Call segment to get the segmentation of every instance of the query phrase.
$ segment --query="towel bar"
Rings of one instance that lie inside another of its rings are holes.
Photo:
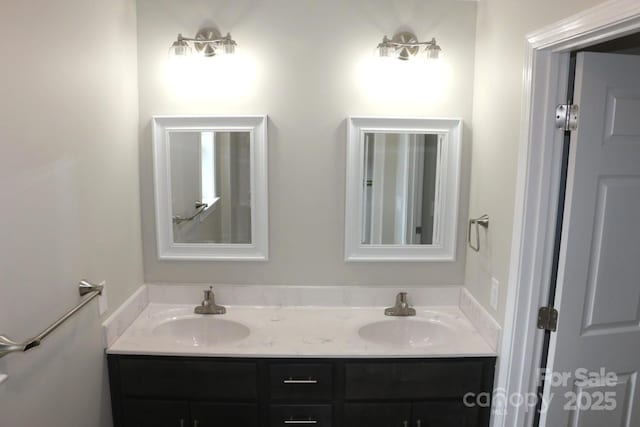
[[[468,237],[468,244],[474,251],[479,252],[480,250],[480,246],[479,227],[481,226],[486,229],[489,227],[489,216],[485,214],[481,216],[481,217],[469,220]],[[475,247],[471,241],[471,233],[473,224],[475,226],[476,242]]]
[[[78,311],[96,297],[102,294],[103,285],[99,285],[93,284],[85,280],[80,280],[78,287],[80,297],[89,294],[91,295],[57,320],[38,335],[21,343],[17,343],[5,336],[0,335],[0,359],[11,352],[24,352],[40,345],[41,341],[55,330]]]

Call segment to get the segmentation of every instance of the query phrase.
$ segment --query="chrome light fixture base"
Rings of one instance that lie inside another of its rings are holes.
[[[194,43],[196,51],[200,53],[206,57],[212,57],[216,55],[215,42],[216,40],[220,40],[222,37],[220,33],[217,29],[213,28],[203,28],[198,31],[195,37],[196,42]]]
[[[382,42],[377,45],[379,56],[384,57],[394,56],[401,60],[405,61],[420,54],[421,47],[424,47],[424,52],[427,58],[432,59],[438,59],[441,48],[437,43],[435,38],[425,42],[420,42],[413,32],[406,31],[402,31],[395,34],[391,40],[384,35]]]
[[[392,40],[396,44],[398,52],[398,59],[407,61],[410,57],[415,56],[419,53],[419,45],[417,45],[418,41],[417,37],[413,33],[405,31],[395,34]]]
[[[169,52],[171,56],[185,56],[191,54],[192,50],[191,45],[197,53],[205,57],[213,57],[221,53],[226,54],[234,54],[237,43],[231,37],[230,32],[224,37],[216,28],[210,27],[206,27],[199,30],[194,38],[184,38],[182,34],[178,34],[177,39],[171,46]]]

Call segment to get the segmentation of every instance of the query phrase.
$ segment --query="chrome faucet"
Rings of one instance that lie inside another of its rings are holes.
[[[222,314],[226,314],[226,307],[215,304],[215,296],[211,286],[210,285],[209,290],[204,290],[204,299],[200,305],[195,307],[194,312],[197,314],[213,315]]]
[[[410,307],[407,301],[407,292],[401,292],[396,295],[396,302],[394,306],[385,309],[384,314],[387,316],[416,316],[416,311],[414,308]]]

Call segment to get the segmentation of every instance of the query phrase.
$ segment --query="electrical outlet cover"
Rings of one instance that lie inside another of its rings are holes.
[[[499,285],[499,281],[496,279],[492,277],[491,281],[490,300],[490,306],[495,310],[499,309],[498,308],[498,301]]]
[[[108,309],[107,292],[106,281],[104,281],[99,284],[103,286],[102,294],[98,297],[98,301],[99,315],[102,316]]]

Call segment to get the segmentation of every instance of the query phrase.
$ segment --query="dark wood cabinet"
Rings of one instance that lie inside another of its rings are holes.
[[[212,403],[192,402],[190,405],[190,413],[191,423],[188,427],[256,427],[260,425],[258,421],[259,418],[258,405],[254,404],[227,404]]]
[[[378,359],[288,359],[177,357],[108,355],[114,427],[292,427],[306,425],[322,427],[485,427],[489,425],[490,407],[467,407],[462,398],[468,393],[491,393],[496,358]]]
[[[364,362],[347,362],[345,366],[345,374],[346,398],[351,400],[360,399],[397,399],[462,398],[467,391],[481,389],[483,384],[483,361],[460,359],[446,361],[402,361],[386,362],[382,361]]]
[[[344,409],[344,426],[389,427],[410,427],[412,406],[410,403],[379,403],[346,403]]]
[[[472,427],[482,425],[479,418],[480,414],[477,407],[471,408],[467,407],[461,402],[452,402],[384,403],[345,403],[344,426],[391,427]]]
[[[123,402],[122,409],[122,425],[126,427],[258,427],[258,405],[240,404],[214,404],[208,403],[155,400],[128,399]]]
[[[125,416],[120,425],[127,427],[188,427],[188,404],[184,402],[157,400],[133,400],[125,399],[122,403],[122,410]]]
[[[481,415],[478,407],[466,407],[462,401],[455,401],[451,402],[439,402],[413,403],[412,419],[415,427],[473,427],[479,425]]]

